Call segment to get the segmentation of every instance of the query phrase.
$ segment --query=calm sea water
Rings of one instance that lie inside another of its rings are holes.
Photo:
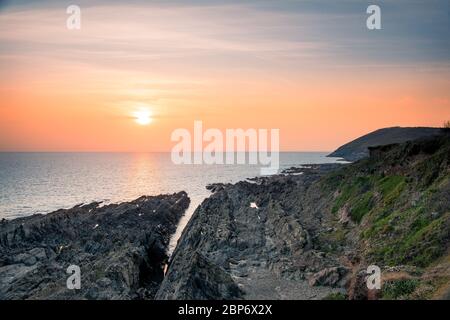
[[[143,195],[154,195],[185,190],[191,199],[191,205],[181,222],[171,244],[172,249],[194,210],[210,194],[204,187],[213,182],[231,183],[260,175],[260,166],[248,165],[174,165],[170,159],[170,153],[0,153],[0,218],[10,219],[37,213],[47,213],[62,208],[69,208],[81,203],[89,203],[93,201],[102,201],[109,203],[128,201]],[[327,158],[325,153],[298,152],[298,153],[280,153],[280,169],[306,164],[337,162],[337,158]]]

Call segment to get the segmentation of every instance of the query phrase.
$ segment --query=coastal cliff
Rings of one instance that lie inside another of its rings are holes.
[[[0,225],[0,299],[152,299],[164,276],[164,266],[168,258],[166,254],[170,237],[175,232],[178,221],[189,205],[190,201],[185,191],[170,195],[144,197],[125,203],[102,206],[98,203],[77,206],[71,209],[58,211],[44,215],[35,215],[9,221],[3,220]],[[69,276],[65,271],[71,264],[81,267],[81,288],[70,290],[66,287],[66,281]]]
[[[183,233],[171,260],[167,274],[156,295],[156,299],[413,299],[448,298],[450,290],[450,269],[449,250],[450,226],[450,136],[445,134],[435,137],[371,149],[371,157],[332,171],[318,165],[293,171],[289,174],[224,185],[210,186],[215,193],[197,209]],[[382,272],[382,290],[368,290],[366,284],[367,268],[370,264],[379,266]]]
[[[442,128],[420,127],[390,127],[388,128],[382,128],[362,136],[343,145],[329,155],[329,157],[338,157],[348,161],[356,161],[369,156],[369,149],[373,147],[397,143],[402,143],[423,138],[439,135],[443,133]]]

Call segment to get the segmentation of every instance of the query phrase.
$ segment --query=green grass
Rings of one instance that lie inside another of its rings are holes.
[[[394,202],[398,198],[402,192],[406,184],[405,177],[396,175],[394,176],[389,176],[385,177],[378,181],[378,187],[383,198],[386,204],[390,204]]]
[[[448,231],[446,228],[446,223],[450,217],[450,212],[441,217],[431,222],[422,228],[415,232],[411,232],[406,238],[398,249],[398,254],[403,263],[411,263],[418,266],[425,267],[428,265],[442,254],[444,249],[441,242],[445,238]]]
[[[329,177],[333,185],[331,192],[339,190],[339,194],[335,199],[331,209],[335,214],[345,206],[352,220],[360,225],[362,229],[360,235],[366,245],[365,249],[370,258],[375,262],[393,266],[404,264],[419,267],[426,267],[443,254],[444,242],[448,236],[450,216],[447,203],[443,197],[448,189],[448,182],[450,178],[446,176],[433,179],[431,183],[423,185],[417,177],[417,171],[403,175],[385,175],[378,173],[368,174],[366,170],[363,175],[359,171],[359,176],[347,174],[341,175],[336,174]],[[328,236],[330,241],[336,245],[345,241],[346,233],[339,229]],[[434,166],[424,163],[422,169],[431,169],[431,175],[435,174]],[[437,217],[432,217],[431,212],[438,212]]]
[[[361,233],[361,238],[369,241],[368,251],[373,260],[390,265],[406,264],[421,267],[428,266],[443,253],[443,241],[448,235],[448,224],[450,213],[443,214],[438,218],[433,219],[431,215],[433,202],[431,189],[436,188],[440,190],[445,186],[443,184],[428,186],[426,190],[415,189],[416,192],[421,192],[421,197],[413,206],[410,202],[410,194],[406,191],[412,188],[407,186],[406,178],[399,176],[389,176],[377,180],[376,184],[382,198],[381,202],[375,203],[369,214],[369,219]],[[404,201],[397,200],[403,194]]]
[[[365,215],[371,211],[373,207],[377,205],[375,202],[375,192],[379,192],[383,199],[385,205],[389,205],[397,201],[397,200],[401,195],[406,185],[406,181],[405,177],[396,175],[383,177],[372,175],[358,177],[341,183],[340,188],[340,194],[336,199],[332,207],[332,212],[336,213],[346,204],[348,204],[350,209],[350,214],[354,222],[360,223]]]
[[[403,279],[401,280],[394,281],[388,282],[383,284],[382,291],[382,298],[391,300],[406,297],[415,291],[420,282],[416,279]]]
[[[352,187],[348,186],[345,186],[341,191],[341,193],[336,199],[331,212],[336,213],[340,208],[344,207],[343,206],[348,200],[353,192]]]
[[[321,300],[347,300],[347,296],[345,294],[338,292],[334,293],[331,293],[329,294]]]
[[[409,210],[404,212],[394,212],[390,215],[382,219],[377,221],[369,228],[363,232],[362,237],[370,241],[371,245],[370,254],[374,260],[391,265],[407,264],[422,267],[426,267],[445,252],[442,243],[448,234],[448,227],[446,223],[450,218],[450,213],[448,213],[438,219],[431,221],[420,215],[421,210]],[[402,222],[401,219],[414,218],[412,224]],[[396,229],[398,230],[397,234],[393,236],[390,234]],[[397,217],[399,221],[394,224],[391,221]],[[410,215],[414,217],[407,217]]]
[[[361,196],[372,188],[372,180],[370,176],[368,177],[359,177],[355,178],[350,181],[343,182],[340,187],[340,195],[336,199],[332,208],[332,212],[335,213],[340,209],[347,203],[355,203],[359,200]],[[367,205],[367,203],[360,203],[361,206]],[[355,216],[359,216],[358,212]],[[366,198],[366,202],[369,200]]]
[[[356,201],[355,205],[351,208],[350,213],[352,220],[359,223],[366,214],[372,209],[373,205],[373,193],[369,191],[364,194],[360,199]]]

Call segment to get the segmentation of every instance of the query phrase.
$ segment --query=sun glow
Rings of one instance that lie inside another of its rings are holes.
[[[145,108],[142,108],[137,111],[136,110],[133,114],[135,122],[139,124],[140,125],[147,125],[151,123],[152,121],[152,114],[150,110]]]

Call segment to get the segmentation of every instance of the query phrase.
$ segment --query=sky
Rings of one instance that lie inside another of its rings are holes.
[[[280,129],[280,146],[282,151],[330,151],[351,140],[379,128],[394,126],[441,126],[445,120],[450,120],[450,53],[449,2],[445,0],[339,1],[319,0],[189,1],[0,1],[0,151],[170,151],[174,144],[170,139],[172,131],[179,128],[193,129],[194,120],[202,120],[204,128]],[[367,8],[371,3],[381,7],[381,30],[367,30]],[[81,9],[81,30],[68,30],[66,7],[76,3]]]

